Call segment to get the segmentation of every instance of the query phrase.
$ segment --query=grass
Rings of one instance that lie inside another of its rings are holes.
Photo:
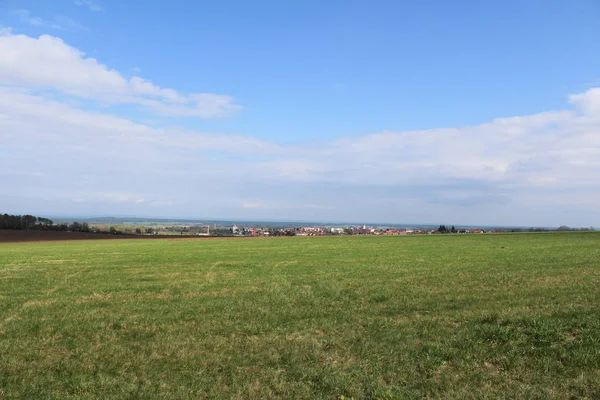
[[[406,399],[417,398],[497,398],[600,399],[600,233],[548,233],[456,236],[291,238],[254,240],[141,240],[0,244],[0,398],[203,398],[212,399],[305,398]]]

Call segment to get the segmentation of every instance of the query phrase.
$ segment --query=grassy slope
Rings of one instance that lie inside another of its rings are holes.
[[[186,398],[339,398],[417,398],[422,396],[452,398],[600,398],[600,235],[596,233],[398,237],[289,238],[264,240],[188,241],[137,240],[0,245],[0,397],[57,398]]]

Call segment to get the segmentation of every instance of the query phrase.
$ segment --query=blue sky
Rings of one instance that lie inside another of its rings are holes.
[[[0,59],[0,177],[10,190],[0,198],[0,212],[72,214],[321,220],[522,225],[600,225],[600,193],[595,182],[600,180],[600,77],[600,4],[596,1],[370,1],[223,1],[219,2],[74,0],[43,2],[36,0],[0,1],[0,50],[7,56]]]

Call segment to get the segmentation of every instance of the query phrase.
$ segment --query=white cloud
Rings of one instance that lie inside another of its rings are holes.
[[[385,132],[354,138],[314,144],[283,145],[249,136],[214,134],[178,129],[160,129],[105,114],[80,110],[63,103],[19,89],[0,87],[0,137],[4,152],[12,156],[0,158],[0,168],[4,175],[19,172],[20,179],[34,180],[36,170],[27,166],[41,163],[47,165],[44,179],[60,188],[60,182],[77,182],[89,193],[88,184],[102,184],[116,192],[111,195],[82,195],[80,189],[66,190],[65,196],[103,199],[107,201],[135,203],[140,200],[157,207],[165,202],[144,188],[152,185],[159,194],[171,190],[199,199],[214,186],[225,186],[234,192],[237,185],[271,185],[275,188],[289,187],[289,196],[284,189],[277,189],[279,199],[271,198],[271,192],[255,194],[254,200],[241,203],[244,209],[268,209],[298,196],[296,188],[330,185],[340,188],[359,188],[364,195],[361,201],[370,203],[371,191],[401,191],[404,198],[422,190],[427,199],[466,204],[491,198],[511,198],[515,202],[521,193],[538,193],[537,201],[546,200],[548,192],[572,191],[574,198],[600,196],[597,183],[600,178],[600,120],[577,114],[568,110],[493,121],[479,126],[421,131]],[[301,195],[312,208],[331,207],[333,203],[322,204],[309,199],[319,194],[314,188]],[[215,152],[223,156],[212,162]],[[293,201],[300,210],[301,202]]]
[[[45,24],[45,20],[44,22],[40,17],[32,16],[28,10],[22,9],[20,9],[15,11],[15,12],[20,18],[22,22],[27,23],[34,26],[40,26]]]
[[[246,201],[242,203],[242,208],[248,208],[252,209],[257,208],[265,208],[265,205],[261,203],[255,202],[250,202]]]
[[[118,72],[100,63],[95,59],[87,56],[79,50],[66,44],[59,38],[45,34],[37,38],[13,34],[6,30],[0,37],[0,80],[0,84],[32,89],[52,89],[73,96],[88,99],[98,100],[108,104],[135,104],[149,109],[162,116],[184,116],[206,118],[224,117],[241,109],[230,96],[202,93],[181,94],[172,89],[162,88],[145,79],[135,76],[128,80]]]
[[[37,16],[33,16],[28,10],[23,9],[19,9],[14,12],[21,18],[21,22],[38,27],[45,27],[54,29],[58,30],[69,31],[75,31],[88,30],[85,26],[78,22],[68,17],[64,16],[57,16],[52,20],[45,20]]]
[[[109,113],[84,110],[37,89],[50,88],[81,98],[142,105],[160,113],[212,117],[230,113],[233,101],[225,96],[186,94],[161,87],[139,77],[126,78],[52,36],[33,38],[4,31],[0,44],[0,112],[0,180],[7,196],[0,196],[0,209],[24,207],[72,212],[141,213],[182,216],[275,218],[298,220],[373,220],[405,222],[449,222],[446,217],[462,223],[600,225],[600,187],[600,115],[598,87],[569,97],[574,108],[516,117],[496,119],[482,125],[403,132],[386,131],[352,138],[287,145],[242,134],[230,135],[145,125]]]
[[[241,205],[242,208],[247,209],[262,209],[267,211],[272,210],[294,210],[319,209],[328,210],[333,207],[307,203],[302,201],[286,200],[280,200],[278,201],[262,201],[258,202],[254,201],[244,201]]]
[[[90,10],[95,12],[102,11],[102,7],[96,3],[90,0],[74,0],[74,4],[81,6],[85,6],[89,8]]]
[[[174,205],[175,205],[175,203],[171,201],[153,201],[148,204],[151,207],[170,207]]]
[[[592,88],[585,92],[586,93],[571,95],[569,100],[574,104],[579,107],[584,114],[597,117],[600,117],[600,88]]]
[[[59,30],[72,31],[87,31],[88,29],[87,27],[77,21],[65,16],[56,16],[51,24],[52,27]]]

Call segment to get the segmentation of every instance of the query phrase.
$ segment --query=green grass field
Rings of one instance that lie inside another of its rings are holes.
[[[247,240],[135,240],[0,244],[0,398],[100,398],[205,398],[209,399],[312,398],[398,399],[407,398],[600,398],[600,233],[549,233],[457,236],[292,238]]]

